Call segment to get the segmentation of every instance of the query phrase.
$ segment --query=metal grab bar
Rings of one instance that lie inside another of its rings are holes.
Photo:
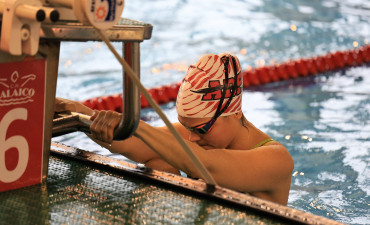
[[[122,104],[122,117],[119,125],[115,128],[114,133],[113,140],[124,140],[131,136],[135,131],[138,125],[140,118],[141,103],[140,100],[140,93],[138,88],[124,70],[122,84],[123,93],[122,99],[123,103]],[[53,119],[52,137],[60,136],[66,134],[78,131],[87,133],[91,133],[90,128],[89,128],[92,122],[89,116],[73,112],[69,114],[63,113],[59,114],[60,118]],[[123,54],[126,60],[136,72],[139,75],[140,69],[139,43],[124,43]]]
[[[123,78],[123,97],[122,95],[123,103],[122,116],[121,120],[119,124],[116,128],[114,132],[113,140],[122,140],[126,139],[132,135],[135,131],[138,125],[140,118],[141,103],[140,98],[140,93],[138,88],[130,78],[126,71],[124,71]],[[140,79],[140,64],[139,43],[125,43],[123,49],[123,54],[125,59],[131,66],[138,76],[138,79]]]
[[[109,38],[113,41],[118,41],[122,43],[123,47],[123,56],[128,63],[135,72],[139,79],[140,73],[140,42],[151,38],[153,26],[150,24],[124,18],[121,18],[118,24],[107,30],[106,31]],[[124,70],[123,79],[123,111],[122,119],[114,132],[114,140],[122,140],[131,136],[137,128],[140,118],[141,103],[140,98],[140,93],[137,87],[131,80]],[[61,21],[56,24],[42,24],[42,32],[40,33],[40,37],[57,41],[93,41],[91,40],[101,41],[100,37],[94,27],[83,25],[79,23],[74,23]],[[74,131],[72,129],[69,133]]]
[[[87,133],[91,133],[90,128],[92,121],[90,121],[90,117],[86,115],[78,113],[60,113],[56,114],[58,117],[54,119],[53,118],[52,137],[56,137],[70,133],[74,132],[79,131]]]

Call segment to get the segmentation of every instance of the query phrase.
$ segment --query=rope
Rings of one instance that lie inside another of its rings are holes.
[[[200,173],[207,184],[207,189],[209,184],[214,187],[216,183],[211,175],[199,159],[190,148],[169,120],[149,93],[141,83],[137,75],[128,64],[118,53],[114,48],[110,42],[107,36],[101,30],[96,28],[97,31],[101,38],[106,44],[110,50],[123,67],[125,71],[130,77],[131,80],[137,85],[139,89],[153,109],[154,109],[164,122],[167,126],[178,142],[184,150]]]

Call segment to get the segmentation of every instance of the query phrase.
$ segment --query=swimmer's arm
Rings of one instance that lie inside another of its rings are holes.
[[[150,148],[143,142],[139,138],[132,136],[122,141],[114,141],[109,144],[98,140],[94,138],[90,135],[87,136],[92,140],[101,146],[107,149],[111,152],[120,154],[136,162],[141,163],[150,168],[158,170],[172,173],[176,174],[180,174],[179,171],[165,161],[161,158]],[[162,128],[157,128],[160,129]]]
[[[112,152],[121,154],[130,159],[136,162],[145,164],[148,167],[159,170],[179,174],[178,170],[174,168],[162,159],[154,152],[144,143],[139,139],[133,136],[123,141],[114,141],[110,144],[106,143],[95,138],[91,135],[86,135],[91,139],[98,144]],[[86,115],[93,116],[95,111],[79,102],[67,99],[60,98],[56,98],[55,103],[55,112],[69,111],[81,113]],[[111,112],[110,114],[112,117],[100,120],[105,122],[109,121],[114,120],[112,123],[113,127],[111,131],[107,131],[113,135],[113,131],[115,126],[114,122],[115,120],[117,124],[121,118],[121,114]],[[99,115],[105,113],[96,111]],[[103,125],[102,127],[107,127]]]
[[[150,168],[172,173],[176,174],[180,174],[179,170],[175,168],[169,164],[164,160],[141,140],[137,137],[133,136],[121,141],[112,141],[114,128],[117,126],[121,118],[121,114],[111,111],[96,111],[91,118],[93,120],[93,124],[90,126],[90,130],[94,133],[92,135],[88,135],[90,139],[97,143],[108,150],[113,153],[118,153],[136,162],[141,163]],[[162,130],[166,130],[165,128],[153,127],[153,135],[158,131]],[[140,123],[144,123],[142,120]]]
[[[90,108],[77,101],[61,98],[57,97],[55,100],[55,104],[54,109],[55,112],[60,112],[67,111],[80,113],[90,116],[92,116],[94,112],[95,111]]]
[[[134,136],[134,135],[122,141],[113,141],[113,136],[114,130],[117,126],[121,120],[122,114],[112,111],[96,111],[90,118],[93,122],[90,127],[92,134],[88,136],[94,141],[114,153],[119,153],[132,160],[140,163],[144,163],[145,165],[154,169],[162,170],[179,174],[179,171],[174,169],[155,152],[144,142],[140,139]],[[152,128],[151,132],[154,137],[159,132],[163,132],[168,134],[168,130],[164,127],[150,127]],[[139,124],[147,124],[141,120]]]
[[[223,149],[205,150],[198,145],[192,142],[186,141],[187,143],[209,171],[218,185],[242,192],[250,192],[271,191],[276,190],[276,187],[282,183],[290,185],[291,172],[293,169],[294,164],[292,159],[286,148],[282,145],[277,143],[264,146],[251,150],[227,150]],[[153,127],[147,124],[140,122],[139,126],[134,135],[142,140],[166,161],[174,167],[184,172],[193,177],[202,177],[183,150],[171,134],[163,131],[154,133]]]

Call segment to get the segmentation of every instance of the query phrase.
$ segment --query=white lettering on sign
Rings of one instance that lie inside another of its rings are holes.
[[[3,118],[0,122],[0,181],[6,183],[10,183],[15,181],[19,179],[24,173],[26,169],[28,163],[29,155],[29,148],[27,140],[23,136],[17,135],[12,136],[8,138],[6,138],[7,131],[10,125],[16,120],[27,120],[27,109],[23,108],[15,108],[6,113]],[[16,168],[10,171],[6,168],[6,164],[5,153],[9,150],[15,148],[19,152],[18,162]]]
[[[32,98],[35,94],[35,90],[34,88],[30,88],[24,87],[29,81],[36,80],[36,75],[34,74],[30,74],[22,76],[19,76],[19,75],[18,71],[14,71],[10,77],[10,79],[2,78],[0,78],[0,106],[14,105],[19,104],[23,104],[29,102],[33,102]]]
[[[0,94],[0,98],[4,98],[19,97],[31,97],[35,94],[35,90],[31,88],[18,88],[20,89],[16,89],[10,90],[11,89],[1,91]]]

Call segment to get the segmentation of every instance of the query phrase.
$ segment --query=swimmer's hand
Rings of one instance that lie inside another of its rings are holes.
[[[108,143],[112,143],[114,134],[114,130],[118,125],[121,119],[121,114],[114,111],[103,111],[93,110],[84,105],[80,102],[61,98],[55,98],[55,112],[64,112],[68,111],[71,112],[75,112],[91,116],[90,119],[93,122],[90,126],[91,136],[90,137],[103,142]]]
[[[90,127],[91,132],[92,134],[92,138],[96,139],[103,142],[110,144],[113,142],[114,131],[120,122],[122,116],[120,113],[113,111],[104,111],[106,110],[99,111],[95,110],[92,112],[94,112],[90,119],[92,121],[93,121]]]

